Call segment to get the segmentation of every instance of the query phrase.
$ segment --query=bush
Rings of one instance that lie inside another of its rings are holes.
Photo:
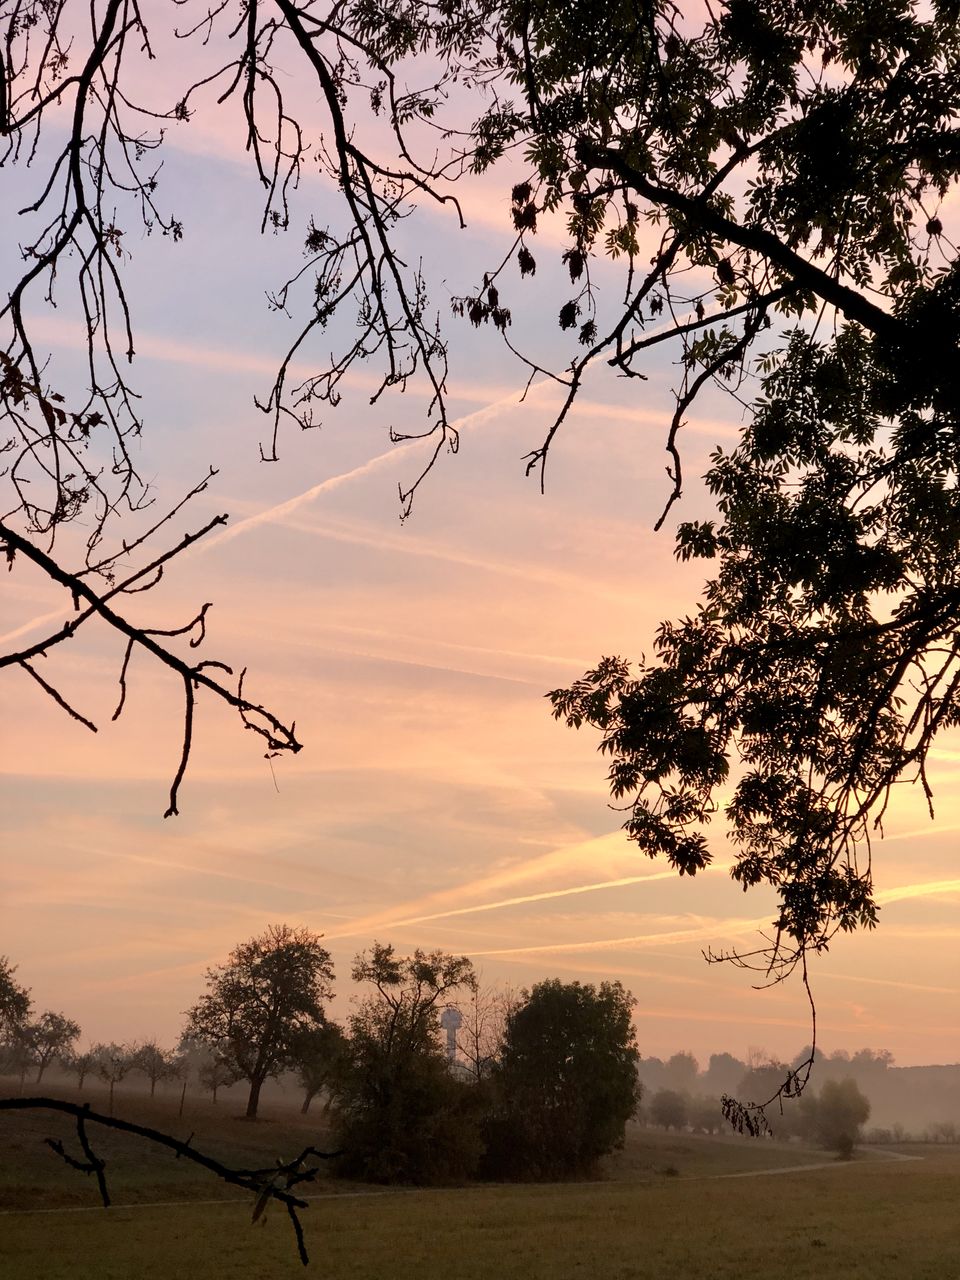
[[[564,984],[556,979],[538,983],[508,1017],[501,1059],[492,1076],[493,1106],[485,1127],[487,1152],[482,1168],[490,1176],[532,1178],[562,1177],[588,1172],[600,1157],[623,1144],[625,1125],[637,1105],[637,1054],[632,1023],[633,997],[618,983],[602,983],[599,988],[578,983]]]

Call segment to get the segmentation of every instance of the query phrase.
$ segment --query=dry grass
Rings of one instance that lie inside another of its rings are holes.
[[[960,1234],[955,1211],[960,1152],[937,1149],[935,1158],[902,1163],[871,1157],[848,1165],[791,1174],[729,1179],[724,1174],[821,1160],[823,1154],[783,1145],[665,1135],[634,1129],[625,1150],[595,1183],[542,1186],[486,1186],[424,1192],[378,1192],[329,1184],[303,1217],[314,1270],[333,1280],[475,1280],[571,1280],[580,1276],[617,1280],[810,1280],[842,1275],[847,1280],[943,1280],[960,1275]],[[274,1208],[264,1226],[250,1227],[250,1204],[225,1202],[234,1194],[163,1154],[119,1141],[107,1151],[115,1195],[128,1208],[90,1209],[96,1191],[84,1177],[64,1168],[40,1141],[54,1130],[48,1118],[0,1115],[0,1198],[13,1206],[45,1206],[55,1212],[6,1212],[0,1220],[0,1275],[9,1280],[158,1280],[184,1276],[277,1280],[301,1274],[287,1218]],[[225,1157],[261,1165],[319,1136],[311,1117],[276,1111],[254,1125],[235,1119],[232,1107],[193,1106],[181,1128]],[[170,1103],[122,1105],[144,1123],[171,1124]],[[155,1199],[182,1201],[172,1207],[147,1207]]]

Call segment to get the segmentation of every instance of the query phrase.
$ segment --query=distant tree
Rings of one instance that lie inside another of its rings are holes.
[[[15,979],[16,966],[11,965],[6,956],[0,956],[0,1037],[12,1035],[27,1019],[31,1005],[29,990],[21,986]]]
[[[439,1012],[475,980],[472,964],[466,957],[418,950],[408,957],[399,957],[392,946],[374,943],[370,951],[357,956],[353,969],[354,981],[371,984],[375,993],[360,1001],[349,1023],[349,1064],[334,1105],[339,1145],[346,1149],[338,1171],[373,1181],[427,1183],[466,1176],[474,1171],[480,1153],[478,1092],[452,1074],[439,1041]]]
[[[646,1096],[651,1096],[660,1089],[665,1087],[665,1065],[660,1058],[654,1056],[640,1059],[638,1063],[638,1079],[643,1086]]]
[[[133,1050],[133,1068],[146,1076],[150,1083],[150,1096],[154,1098],[156,1085],[162,1081],[178,1077],[184,1069],[183,1060],[175,1050],[163,1050],[155,1040],[147,1040],[136,1045]]]
[[[69,1055],[81,1032],[79,1024],[60,1013],[46,1011],[35,1020],[25,1023],[20,1034],[37,1069],[36,1082],[40,1082],[48,1066],[56,1059]]]
[[[930,1125],[928,1129],[928,1139],[935,1143],[941,1143],[954,1144],[960,1141],[960,1131],[956,1122],[949,1120],[941,1120]]]
[[[225,1059],[217,1053],[211,1051],[198,1065],[198,1078],[200,1086],[211,1093],[213,1103],[217,1104],[217,1097],[219,1089],[228,1087],[235,1083],[237,1079],[233,1066]]]
[[[134,1051],[131,1046],[114,1042],[96,1044],[91,1051],[95,1060],[94,1071],[109,1087],[109,1112],[113,1114],[115,1087],[127,1076],[134,1066]]]
[[[300,1112],[306,1114],[314,1097],[324,1089],[332,1094],[342,1080],[349,1055],[349,1045],[341,1027],[330,1021],[321,1026],[307,1030],[295,1038],[292,1049],[292,1057],[299,1080],[304,1090],[304,1097]]]
[[[332,994],[333,967],[329,953],[321,944],[320,937],[306,929],[279,925],[235,948],[225,965],[207,970],[208,991],[188,1013],[186,1034],[209,1046],[229,1064],[237,1078],[250,1082],[246,1117],[256,1118],[263,1083],[293,1064],[292,1053],[296,1037],[325,1023],[324,1006]]]
[[[864,1048],[853,1054],[849,1063],[850,1074],[859,1081],[867,1083],[874,1081],[885,1073],[894,1063],[893,1054],[888,1050],[875,1050]]]
[[[588,1171],[600,1157],[623,1144],[625,1125],[637,1106],[637,1051],[632,1021],[633,997],[620,983],[584,984],[553,979],[536,984],[509,1015],[500,1060],[493,1073],[496,1106],[489,1124],[488,1161],[493,1172],[545,1177]]]
[[[490,1077],[502,1050],[508,1018],[518,1004],[518,997],[513,989],[498,988],[478,980],[469,989],[467,997],[459,1002],[458,1007],[462,1016],[462,1023],[457,1039],[458,1048],[468,1068],[478,1082]]]
[[[0,1075],[16,1076],[19,1081],[21,1092],[27,1074],[31,1069],[35,1061],[28,1045],[22,1036],[18,1034],[14,1034],[0,1041]]]
[[[62,1059],[64,1069],[77,1076],[77,1090],[82,1090],[87,1076],[96,1071],[97,1061],[97,1055],[95,1047],[82,1053],[71,1051],[64,1055]]]
[[[860,1137],[861,1129],[869,1117],[871,1109],[869,1101],[852,1078],[828,1080],[817,1096],[805,1094],[801,1101],[801,1112],[804,1116],[808,1132],[822,1147],[837,1152],[842,1158],[849,1158]]]
[[[674,1090],[660,1090],[651,1097],[649,1109],[650,1119],[654,1124],[667,1129],[684,1129],[688,1122],[689,1102],[686,1096]]]
[[[737,1096],[749,1104],[757,1104],[776,1094],[790,1070],[786,1064],[768,1057],[762,1053],[753,1053],[747,1067],[736,1089]]]
[[[664,1087],[689,1095],[696,1093],[698,1085],[699,1065],[695,1056],[689,1050],[673,1054],[664,1065]]]
[[[697,1095],[691,1099],[688,1105],[688,1122],[695,1132],[713,1134],[721,1132],[724,1127],[724,1119],[719,1096]]]
[[[730,1053],[724,1052],[711,1055],[702,1083],[705,1090],[710,1094],[721,1096],[725,1094],[734,1094],[747,1069],[745,1063]]]

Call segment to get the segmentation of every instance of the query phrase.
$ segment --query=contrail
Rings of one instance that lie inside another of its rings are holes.
[[[579,952],[604,950],[619,947],[634,948],[647,945],[664,945],[675,943],[714,939],[721,935],[735,935],[754,931],[770,924],[769,917],[750,920],[736,918],[718,921],[688,929],[577,942],[559,942],[530,946],[493,948],[485,950],[471,950],[472,956],[519,955],[552,952]]]
[[[960,892],[960,879],[951,879],[905,885],[878,892],[875,896],[876,901],[882,904],[929,896],[940,893],[953,893]]]
[[[237,522],[211,537],[193,544],[185,554],[192,555],[208,551],[263,524],[276,523],[323,494],[336,489],[349,482],[369,474],[397,457],[400,452],[413,449],[416,445],[412,442],[399,450],[395,447],[350,470],[330,477],[287,500]],[[454,429],[460,431],[469,426],[475,426],[495,415],[505,406],[516,403],[517,393],[510,393],[472,413],[462,417],[451,424]],[[62,609],[32,618],[0,639],[0,643],[18,638],[62,617]]]
[[[677,872],[673,869],[642,876],[631,876],[579,885],[557,890],[550,890],[421,915],[383,921],[378,927],[391,928],[418,924],[476,913],[485,912],[610,889],[677,878]],[[716,865],[713,870],[729,870],[729,865]],[[339,933],[331,937],[342,937],[355,936],[346,933]],[[358,934],[367,930],[357,930]]]

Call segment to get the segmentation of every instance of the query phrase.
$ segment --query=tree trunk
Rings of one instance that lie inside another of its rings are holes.
[[[151,1099],[154,1098],[156,1085],[157,1081],[156,1077],[151,1077],[151,1091],[150,1095]]]
[[[263,1082],[263,1078],[252,1078],[246,1111],[246,1118],[251,1119],[255,1119],[257,1115],[260,1093]]]
[[[311,1103],[318,1090],[307,1089],[304,1098],[301,1109],[301,1114],[307,1114]]]
[[[40,1061],[38,1072],[34,1081],[39,1084],[42,1079],[47,1063],[44,1061]]]

